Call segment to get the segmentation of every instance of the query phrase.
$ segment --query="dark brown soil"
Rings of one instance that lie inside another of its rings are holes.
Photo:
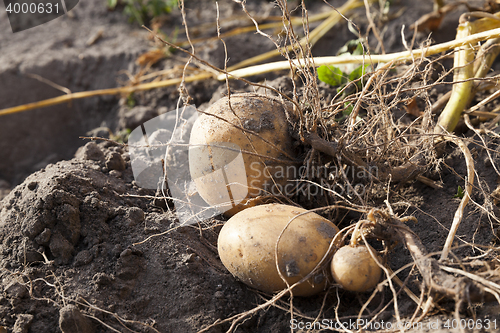
[[[133,128],[163,112],[174,109],[179,97],[175,87],[134,94],[134,107],[127,105],[126,98],[102,97],[73,102],[73,106],[57,106],[4,117],[1,123],[0,200],[0,332],[189,332],[196,332],[218,321],[252,309],[269,298],[237,281],[223,266],[217,256],[217,234],[225,219],[219,216],[201,225],[177,228],[175,210],[160,200],[152,199],[156,192],[140,188],[134,180],[127,147],[108,142],[88,142],[78,138],[94,128],[93,134],[106,136],[103,125],[116,133],[126,128]],[[57,20],[36,29],[24,40],[1,23],[0,99],[6,107],[51,97],[60,93],[34,84],[23,75],[27,68],[75,91],[112,87],[120,69],[137,70],[134,58],[149,47],[146,36],[140,28],[128,25],[125,18],[116,12],[108,12],[99,1],[80,2],[75,11],[76,18],[63,18],[67,31],[57,30]],[[448,145],[438,168],[428,170],[425,176],[443,183],[443,189],[434,189],[417,181],[391,185],[390,199],[396,214],[417,216],[418,224],[408,223],[430,252],[441,251],[460,199],[454,197],[458,187],[465,185],[466,165],[460,150]],[[334,286],[327,292],[311,298],[294,298],[295,314],[291,318],[287,297],[243,320],[234,332],[288,332],[307,332],[305,328],[293,327],[292,323],[310,323],[322,310],[320,319],[335,320],[337,310],[342,321],[354,320],[370,294],[349,293]],[[499,178],[492,164],[500,165],[499,138],[489,141],[491,160],[484,147],[471,143],[478,181],[457,234],[457,245],[472,243],[497,247],[500,210],[488,195],[498,186]],[[402,15],[388,22],[384,40],[386,52],[402,50],[400,30],[404,23],[407,42],[413,37],[407,26],[432,9],[432,1],[396,2],[390,12],[403,10]],[[271,42],[255,33],[227,38],[229,65],[275,48]],[[202,109],[226,92],[225,83],[209,80],[186,85],[193,104]],[[327,34],[312,51],[316,55],[334,55],[346,41],[355,38],[344,23]],[[500,330],[499,303],[486,302],[461,310],[460,317],[495,322],[496,329],[478,329],[473,332]],[[454,302],[445,299],[418,331],[452,331],[443,326],[453,318]],[[215,4],[210,0],[188,7],[188,23],[193,26],[215,21]],[[431,36],[436,43],[453,39],[459,16],[464,9],[460,8],[447,15],[441,28]],[[224,66],[224,47],[219,41],[198,46],[197,55],[217,66]],[[289,93],[290,82],[285,72],[251,78],[254,82],[266,80],[268,84]],[[399,243],[389,255],[390,266],[395,270],[412,261],[408,251]],[[105,26],[105,38],[95,50],[83,45],[93,26]],[[271,1],[247,4],[251,13],[280,15]],[[399,312],[404,317],[411,316],[417,305],[403,294],[398,299]],[[240,5],[228,0],[219,3],[222,18],[240,14]],[[18,56],[40,41],[46,52],[41,65],[34,56]],[[342,211],[335,223],[341,228],[357,221],[359,214]],[[374,312],[380,303],[388,304],[393,295],[386,289],[367,308]],[[383,208],[387,191],[381,184],[370,205]],[[378,318],[378,322],[395,321],[394,305],[389,305]],[[182,29],[180,15],[172,15],[164,30],[168,34],[175,28]],[[352,18],[361,31],[366,31],[367,24],[363,8]],[[479,255],[469,245],[453,252],[460,258]],[[329,8],[321,1],[306,1],[312,14]],[[8,77],[17,89],[33,85],[34,94],[5,89]],[[231,81],[233,91],[254,91],[253,87]],[[409,286],[418,296],[420,276],[413,274]],[[160,63],[155,69],[169,68],[181,62],[172,58]],[[62,48],[68,57],[65,70],[57,70],[65,61],[53,48]],[[208,332],[226,332],[229,323],[212,327]],[[450,87],[437,87],[430,95],[433,100]],[[320,84],[322,96],[332,95],[332,88]],[[215,29],[208,30],[196,37],[216,34]],[[239,22],[229,21],[224,29],[238,26]],[[427,35],[417,35],[416,43],[422,42]],[[492,220],[483,207],[498,218]],[[474,138],[473,133],[465,132],[464,136]],[[406,278],[408,268],[399,277]],[[370,44],[377,42],[371,34]],[[343,1],[332,1],[333,6]]]

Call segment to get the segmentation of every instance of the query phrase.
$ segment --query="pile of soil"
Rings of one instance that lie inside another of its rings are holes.
[[[99,320],[117,327],[116,322],[109,313],[113,312],[125,320],[137,320],[153,326],[161,332],[191,332],[226,315],[239,312],[257,302],[256,296],[230,276],[216,258],[215,241],[215,230],[201,232],[196,228],[183,228],[155,238],[140,245],[133,246],[151,235],[170,229],[175,220],[174,215],[154,205],[152,200],[136,197],[155,194],[135,186],[128,155],[122,148],[91,142],[78,151],[76,158],[50,165],[31,175],[2,201],[1,219],[2,273],[1,324],[7,327],[30,327],[30,332],[55,332],[58,321],[62,328],[72,322],[89,327],[85,332],[101,332],[105,328],[94,321]],[[101,310],[83,306],[85,315],[97,318],[92,321],[73,305],[87,303]],[[130,325],[140,331],[152,331],[138,325]],[[66,328],[65,332],[77,332]]]
[[[3,189],[5,197],[0,203],[0,332],[130,332],[196,332],[218,321],[252,309],[269,298],[237,281],[222,265],[217,254],[217,236],[224,219],[218,216],[202,224],[178,228],[174,207],[171,202],[155,199],[156,191],[140,188],[134,180],[127,146],[108,142],[80,141],[67,146],[66,160],[50,163],[23,179],[23,173],[17,174],[11,168],[2,176],[12,184],[21,183],[10,191]],[[391,201],[401,203],[394,208],[397,214],[417,216],[419,223],[409,225],[430,252],[441,250],[460,198],[453,198],[459,185],[464,187],[465,163],[460,150],[448,146],[439,170],[430,170],[425,176],[442,181],[443,189],[433,189],[417,181],[393,185]],[[343,320],[354,320],[369,294],[357,294],[339,290],[334,286],[328,293],[309,298],[294,298],[295,314],[291,317],[287,298],[248,317],[238,325],[235,332],[288,332],[294,321],[312,322],[321,309],[321,318],[335,319],[337,312]],[[178,96],[175,87],[137,94],[132,108],[115,98],[91,99],[104,111],[92,113],[99,117],[99,123],[90,121],[76,132],[80,133],[104,124],[115,132],[134,127],[176,106]],[[489,199],[476,192],[472,198],[478,205],[469,204],[458,232],[461,241],[485,245],[496,245],[499,225],[478,207],[487,204]],[[499,139],[490,141],[490,157],[484,147],[471,145],[482,188],[492,190],[497,187],[498,177],[492,164],[500,165]],[[226,39],[231,64],[275,47],[272,43],[257,35]],[[202,110],[226,91],[225,83],[204,81],[186,85],[193,102]],[[327,35],[324,42],[313,48],[314,55],[332,55],[352,36],[345,24]],[[391,21],[388,28],[400,32],[402,23],[407,25],[433,9],[431,1],[421,4],[393,5],[406,9],[404,18]],[[500,321],[499,308],[485,301],[482,307],[463,309],[462,316]],[[213,22],[215,13],[212,1],[203,1],[199,10],[188,10],[189,23]],[[439,322],[439,326],[423,330],[448,332],[443,325],[453,314],[454,302],[442,302],[441,310],[426,322]],[[446,17],[442,28],[433,37],[436,41],[453,40],[459,11]],[[224,52],[222,45],[214,43],[201,48],[200,56],[219,66],[223,66]],[[412,261],[408,252],[400,243],[389,256],[391,268],[396,269]],[[254,81],[266,79],[268,84],[282,90],[290,90],[290,81],[284,73],[257,77]],[[397,302],[402,316],[410,316],[417,306],[403,295]],[[268,1],[248,5],[250,10],[260,14],[278,13]],[[344,212],[343,218],[334,222],[342,228],[356,221],[361,214]],[[241,8],[234,1],[221,2],[222,13],[228,17]],[[380,293],[367,310],[372,311],[392,297],[389,290]],[[388,35],[386,51],[401,50],[400,36]],[[390,305],[377,320],[394,321],[394,309]],[[478,255],[469,246],[455,251],[461,257]],[[230,322],[211,327],[208,332],[226,332]],[[250,91],[254,89],[231,81],[233,91]],[[380,187],[379,199],[372,204],[382,207],[387,191]],[[327,8],[322,2],[311,2],[311,13]],[[323,96],[332,95],[333,88],[320,85]],[[409,286],[418,294],[418,281],[412,281]],[[490,211],[499,217],[499,207],[493,205]],[[172,28],[180,24],[179,18],[172,18]],[[92,7],[86,6],[81,13],[93,13]],[[363,32],[368,22],[361,20],[359,27]],[[131,59],[122,66],[134,68]],[[164,66],[172,65],[175,60],[166,60]],[[84,115],[87,108],[79,105]],[[297,328],[296,333],[309,331]],[[16,154],[8,162],[20,157]]]

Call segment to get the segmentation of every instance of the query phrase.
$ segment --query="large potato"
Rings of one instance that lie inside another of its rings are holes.
[[[221,230],[218,240],[218,250],[220,258],[225,267],[236,277],[249,286],[270,293],[276,292],[287,288],[286,284],[279,275],[275,259],[275,247],[279,236],[290,220],[296,216],[307,211],[301,208],[279,204],[267,204],[246,209],[238,213],[228,220]],[[278,265],[287,282],[291,285],[299,281],[313,270],[327,252],[331,241],[339,230],[333,223],[313,212],[296,217],[285,230],[278,244]],[[293,294],[297,296],[306,296],[313,295],[325,289],[328,283],[327,270],[319,270],[310,278],[293,289]]]
[[[342,286],[346,290],[357,292],[364,292],[374,288],[378,283],[380,279],[382,271],[373,258],[365,245],[348,245],[340,248],[335,254],[332,260],[331,267],[332,275],[336,282]]]
[[[219,100],[207,109],[196,121],[191,132],[189,154],[189,165],[191,176],[201,197],[209,204],[230,216],[250,205],[250,199],[260,195],[285,193],[288,177],[296,177],[297,169],[294,164],[296,155],[293,149],[287,117],[292,111],[290,104],[284,104],[276,98],[251,93],[231,95],[230,99],[226,97]]]

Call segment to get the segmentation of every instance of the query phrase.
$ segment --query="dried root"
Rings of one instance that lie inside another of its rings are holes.
[[[372,210],[368,215],[368,219],[374,222],[374,226],[371,231],[371,236],[398,241],[404,244],[409,251],[418,270],[423,279],[422,291],[430,295],[428,301],[432,306],[432,301],[439,297],[443,296],[450,299],[455,300],[458,312],[460,306],[463,302],[474,303],[481,303],[492,296],[494,296],[500,304],[500,284],[486,279],[482,277],[476,272],[468,272],[461,269],[450,267],[442,260],[437,260],[430,255],[416,234],[403,222],[409,219],[401,219],[389,213],[379,210]],[[429,309],[429,306],[424,308],[423,317]],[[496,279],[500,278],[497,273]]]

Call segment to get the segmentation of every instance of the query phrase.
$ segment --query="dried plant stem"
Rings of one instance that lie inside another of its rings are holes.
[[[439,11],[443,6],[444,8],[444,0],[434,0],[434,5],[433,7],[434,11]]]
[[[463,141],[456,137],[447,137],[446,140],[453,142],[458,145],[464,154],[467,167],[467,175],[464,195],[456,212],[447,238],[444,246],[442,252],[440,260],[445,260],[448,256],[456,233],[459,225],[460,225],[465,207],[469,201],[472,190],[474,179],[475,170],[474,166],[474,162],[470,152],[467,146]]]
[[[466,108],[472,90],[473,80],[468,80],[474,76],[474,60],[475,56],[473,44],[468,44],[455,51],[454,64],[455,69],[454,76],[454,82],[457,82],[453,86],[450,98],[439,118],[434,131],[435,133],[452,132],[455,128],[460,118],[462,111]],[[461,39],[470,36],[472,31],[472,24],[467,21],[460,24],[457,30],[456,38]]]
[[[421,303],[419,298],[403,283],[390,267],[386,267],[390,274],[389,278],[396,282],[397,285],[404,290],[407,295],[419,306],[422,306],[422,310],[423,308],[424,307],[419,303]]]
[[[439,265],[437,261],[428,255],[422,243],[414,233],[397,219],[393,219],[392,222],[394,230],[398,237],[402,240],[409,251],[423,278],[423,280],[426,286],[435,292],[452,297],[454,297],[458,294],[465,292],[463,282],[455,279],[455,277],[444,274],[439,270]]]
[[[500,96],[500,90],[497,90],[497,91],[488,97],[486,98],[476,105],[468,110],[471,112],[477,111],[478,110],[485,105]]]
[[[73,100],[105,95],[110,95],[129,94],[138,91],[148,90],[181,84],[183,82],[190,82],[212,78],[214,75],[210,73],[201,73],[196,75],[172,79],[156,82],[147,83],[131,86],[83,92],[71,93],[41,101],[4,109],[0,111],[0,116],[21,112],[37,108],[41,108],[64,103]],[[318,26],[314,31],[310,33],[309,42],[312,46],[327,32],[342,19],[342,15],[346,14],[350,11],[363,5],[363,0],[350,0],[339,9],[331,11],[327,19]],[[274,50],[246,60],[228,68],[228,71],[234,70],[281,54],[279,50]],[[226,80],[226,74],[221,74],[217,79],[220,81]],[[300,41],[302,47],[309,41],[305,38]],[[298,46],[291,45],[286,49],[289,51]]]
[[[393,65],[393,61],[385,64],[378,68],[375,74],[371,75],[363,89],[360,96],[357,100],[350,115],[349,127],[348,132],[352,132],[357,122],[359,112],[363,98],[373,83],[378,77],[382,73],[388,70]]]
[[[489,72],[494,61],[500,52],[500,38],[495,38],[489,40],[481,46],[476,56],[476,60],[474,63],[474,78],[482,78],[486,77]],[[435,114],[443,108],[446,104],[450,98],[452,91],[450,91],[441,97],[432,105],[431,109],[431,113]],[[479,87],[479,83],[475,83],[470,94],[468,104],[469,105],[476,93]],[[469,112],[473,113],[472,109],[476,110],[483,106],[478,104],[472,108]]]
[[[483,77],[489,69],[494,59],[498,53],[493,49],[490,56],[484,54],[484,48],[482,54],[478,54],[478,59],[482,60],[476,64],[474,64],[475,55],[474,50],[476,43],[469,43],[457,49],[454,58],[454,66],[455,70],[454,77],[454,83],[450,98],[438,120],[434,131],[435,133],[452,132],[455,128],[459,121],[462,113],[472,99],[475,93],[475,87],[474,82],[470,79],[474,77]],[[473,13],[462,15],[457,31],[456,39],[461,39],[466,38],[475,32],[488,30],[499,26],[499,19],[497,16],[483,14],[487,17],[471,23],[468,19]],[[498,37],[492,39],[497,41]]]
[[[481,41],[500,37],[500,28],[470,35],[466,37],[424,48],[408,51],[399,52],[382,55],[370,55],[369,57],[365,55],[355,56],[342,56],[314,57],[315,66],[344,64],[353,63],[385,63],[393,61],[396,63],[402,63],[413,60],[419,57],[425,57],[433,55],[453,49],[471,44],[476,44]],[[243,77],[267,73],[273,71],[290,69],[290,61],[279,61],[235,70],[230,72],[230,77]],[[302,61],[293,60],[291,63],[293,67],[301,67]],[[226,75],[220,75],[216,78],[220,80]]]
[[[471,122],[468,114],[464,114],[464,118],[466,126],[476,134],[481,141],[484,147],[487,147],[487,144],[485,140],[479,131],[474,128]],[[490,160],[494,161],[494,159],[490,152],[490,150],[486,149],[486,152]],[[500,175],[500,172],[495,164],[496,163],[492,163],[493,168],[497,174],[498,175]]]
[[[250,32],[255,32],[255,25],[250,25],[252,26],[239,27],[227,32],[219,34],[221,35],[208,38],[205,37],[203,38],[192,39],[191,42],[193,44],[203,43],[220,39],[234,36]],[[282,17],[280,17],[275,19],[280,21],[276,22],[269,23],[259,24],[259,30],[276,29],[283,28]],[[337,10],[331,10],[312,15],[308,19],[309,22],[315,22],[326,19],[334,12]],[[293,25],[300,25],[304,22],[302,17],[290,17],[290,23]],[[182,41],[174,44],[181,47],[190,45],[188,41]],[[189,30],[202,30],[206,31],[207,27],[200,28],[199,26]],[[268,18],[264,18],[255,18],[256,21],[261,21]],[[243,18],[248,19],[246,16]]]
[[[177,85],[182,82],[182,78],[176,78],[172,79],[155,82],[146,83],[133,86],[106,89],[91,91],[78,92],[64,95],[40,101],[0,110],[0,116],[31,110],[32,109],[41,108],[64,103],[74,100],[107,95],[126,95],[135,92],[148,90],[170,86]],[[183,82],[190,82],[207,79],[213,76],[211,73],[201,73],[201,74],[185,77]]]
[[[500,52],[500,38],[495,38],[489,40],[481,46],[475,58],[479,60],[475,62],[474,67],[475,77],[480,78],[486,77],[486,76],[490,71],[492,65],[496,58]]]
[[[459,275],[462,275],[474,281],[480,282],[482,285],[487,286],[492,290],[496,290],[496,293],[500,293],[500,286],[499,284],[487,279],[481,277],[476,274],[473,274],[465,271],[461,269],[458,269],[446,266],[441,266],[440,268],[445,271],[448,272]],[[499,302],[500,305],[500,300],[497,296],[497,299]]]
[[[353,63],[364,63],[368,61],[375,63],[384,63],[392,61],[399,62],[411,61],[416,57],[424,57],[447,51],[454,48],[469,44],[473,44],[482,41],[493,38],[500,38],[500,28],[497,28],[463,38],[421,49],[388,54],[384,55],[372,55],[368,58],[365,56],[333,57],[314,57],[314,66]],[[97,96],[128,94],[138,91],[142,91],[176,85],[183,81],[179,78],[167,80],[136,85],[137,86],[115,88],[83,92],[78,92],[36,102],[0,110],[0,116],[11,114],[64,103],[69,101]],[[290,69],[290,65],[297,67],[303,66],[303,61],[292,60],[270,63],[246,68],[229,72],[229,78],[253,76],[278,70],[283,70]],[[183,82],[190,82],[209,79],[213,77],[212,73],[203,72],[199,74],[185,77]],[[218,80],[222,81],[226,80],[227,75],[224,73],[217,76]]]
[[[282,49],[276,49],[245,60],[235,65],[228,67],[228,71],[232,71],[244,67],[269,59],[276,56],[280,56],[284,52],[289,52],[300,47],[304,47],[308,42],[310,47],[311,47],[342,19],[342,15],[346,15],[352,10],[364,5],[363,0],[349,0],[342,6],[336,10],[332,11],[331,15],[326,19],[309,34],[309,40],[305,37],[300,40],[299,45],[292,44]]]

